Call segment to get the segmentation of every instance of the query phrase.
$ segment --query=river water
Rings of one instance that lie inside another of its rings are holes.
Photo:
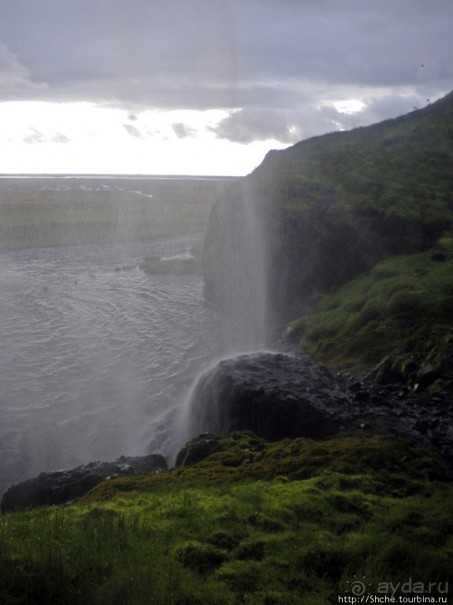
[[[214,359],[234,349],[234,331],[204,307],[202,278],[195,275],[148,275],[139,267],[146,256],[170,256],[186,254],[197,239],[194,235],[139,243],[31,249],[2,253],[0,259],[0,494],[11,484],[47,470],[72,467],[95,460],[112,460],[123,454],[136,455],[158,451],[171,458],[179,446],[175,418],[199,373]]]

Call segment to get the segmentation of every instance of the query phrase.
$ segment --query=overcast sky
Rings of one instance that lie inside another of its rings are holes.
[[[397,116],[423,106],[453,89],[453,0],[0,0],[0,172],[115,172],[161,174],[246,174],[261,162],[268,149],[285,147],[305,138],[338,129],[347,129]]]

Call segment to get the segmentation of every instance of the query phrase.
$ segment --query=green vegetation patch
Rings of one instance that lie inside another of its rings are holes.
[[[453,552],[451,505],[453,493],[451,483],[422,479],[422,466],[439,464],[437,457],[395,441],[347,439],[318,443],[286,440],[272,445],[261,441],[262,460],[269,457],[276,466],[273,478],[244,478],[242,474],[230,481],[206,482],[207,464],[223,469],[221,454],[253,440],[251,434],[236,435],[201,462],[150,478],[124,478],[105,483],[117,485],[108,492],[99,487],[80,503],[62,508],[49,507],[6,515],[0,519],[0,601],[5,605],[20,603],[80,604],[213,604],[322,604],[334,602],[338,594],[344,594],[356,577],[364,578],[372,588],[383,582],[405,582],[410,577],[419,582],[452,582]],[[296,474],[277,475],[291,456],[297,460],[302,450],[321,461],[311,478],[295,479]],[[397,481],[417,483],[419,490],[395,492]],[[333,459],[344,459],[344,472],[334,469]],[[383,465],[377,464],[379,450]],[[357,464],[353,474],[353,458]]]
[[[342,212],[350,212],[349,216],[358,230],[367,229],[380,239],[386,250],[386,254],[425,249],[446,229],[452,224],[453,212],[451,163],[453,159],[451,142],[453,135],[453,92],[437,102],[394,119],[344,132],[336,132],[304,140],[283,151],[272,151],[251,175],[263,192],[270,187],[277,202],[283,208],[305,212],[307,207],[322,209],[332,204],[340,206]]]
[[[453,345],[453,280],[453,237],[443,237],[438,244],[446,252],[446,260],[442,262],[433,261],[429,252],[389,258],[375,265],[371,272],[352,280],[336,291],[322,296],[313,312],[305,317],[290,324],[290,331],[300,336],[302,342],[312,354],[336,368],[349,368],[368,370],[386,355],[409,355],[423,362],[441,364],[443,356]]]
[[[348,485],[369,493],[397,496],[413,493],[424,493],[426,489],[426,479],[441,480],[448,475],[448,466],[442,457],[431,451],[410,446],[405,440],[387,436],[365,437],[352,435],[321,441],[299,438],[270,443],[248,431],[232,433],[228,438],[208,436],[209,447],[204,446],[203,439],[195,440],[192,447],[196,449],[201,444],[195,457],[191,455],[189,445],[185,457],[178,456],[177,465],[172,471],[144,477],[121,477],[98,485],[82,500],[87,503],[105,502],[125,494],[186,486],[208,487],[253,480],[261,480],[284,484],[289,481],[302,480],[322,475],[331,477],[340,474]]]

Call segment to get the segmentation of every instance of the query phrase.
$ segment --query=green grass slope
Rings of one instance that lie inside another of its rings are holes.
[[[372,594],[399,594],[408,581],[430,589],[433,596],[445,595],[452,580],[453,552],[451,508],[452,484],[444,481],[447,466],[436,455],[392,439],[351,437],[318,443],[301,439],[269,444],[249,433],[237,433],[227,439],[219,439],[216,452],[195,463],[149,477],[118,478],[100,485],[81,501],[71,506],[8,514],[0,519],[0,602],[4,605],[25,604],[156,605],[292,605],[322,605],[338,602],[338,595],[351,595],[353,585]]]
[[[299,320],[290,322],[289,332],[297,336],[313,355],[337,369],[351,368],[359,372],[368,371],[386,356],[393,356],[395,375],[400,372],[401,378],[416,384],[419,368],[430,366],[439,370],[439,380],[443,371],[450,381],[452,369],[448,364],[453,349],[453,237],[443,237],[439,243],[447,255],[445,262],[434,262],[429,252],[392,257],[375,265],[371,271],[349,282],[334,292],[322,296],[312,312]]]

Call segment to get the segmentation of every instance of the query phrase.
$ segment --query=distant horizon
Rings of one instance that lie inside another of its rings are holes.
[[[127,173],[65,173],[0,173],[0,179],[16,179],[25,178],[48,179],[55,179],[59,178],[63,179],[78,178],[98,178],[113,179],[118,178],[133,179],[166,180],[235,180],[245,178],[243,175],[207,175],[201,174],[197,175],[175,174],[159,174]]]

